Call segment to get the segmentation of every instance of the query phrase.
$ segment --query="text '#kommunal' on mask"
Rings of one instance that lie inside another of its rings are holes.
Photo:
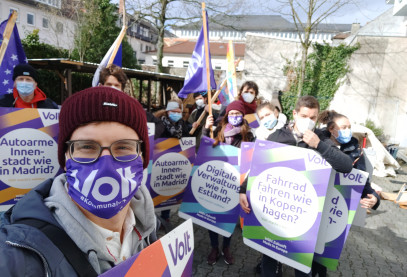
[[[110,155],[106,155],[100,157],[96,162],[85,164],[76,162],[68,158],[66,164],[66,173],[68,185],[68,193],[73,200],[86,210],[95,215],[104,219],[108,219],[114,216],[125,207],[135,194],[141,184],[143,177],[143,163],[141,157],[129,162],[121,162],[117,161]]]

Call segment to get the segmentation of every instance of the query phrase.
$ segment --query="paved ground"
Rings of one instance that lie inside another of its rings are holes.
[[[382,200],[381,205],[377,211],[373,211],[367,215],[365,228],[352,226],[344,249],[342,253],[337,271],[328,271],[328,276],[407,276],[407,210],[401,209],[395,203]],[[208,266],[206,260],[210,250],[209,236],[207,230],[194,224],[195,244],[193,271],[193,276],[206,276],[210,277],[221,276],[256,276],[254,268],[261,258],[260,253],[243,244],[240,228],[236,228],[232,238],[231,248],[235,258],[235,264],[228,266],[221,259],[213,266]],[[373,182],[379,185],[387,192],[392,192],[399,189],[403,183],[407,183],[407,166],[404,165],[396,178],[389,177],[383,178],[373,177]],[[176,225],[184,221],[172,212],[171,222]],[[283,276],[294,276],[293,271],[289,268],[283,267]]]

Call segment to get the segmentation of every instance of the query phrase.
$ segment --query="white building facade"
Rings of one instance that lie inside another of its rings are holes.
[[[9,16],[10,12],[14,10],[19,14],[16,22],[21,40],[29,34],[33,32],[33,30],[38,29],[39,33],[40,41],[58,47],[66,49],[73,49],[74,45],[74,36],[76,25],[74,21],[65,17],[59,16],[57,11],[61,9],[61,0],[43,0],[21,1],[2,0],[0,3],[0,21],[6,20]]]
[[[49,44],[59,48],[63,48],[72,51],[74,48],[74,38],[77,27],[77,22],[61,15],[66,7],[70,0],[26,0],[24,1],[0,0],[0,20],[1,22],[7,19],[13,10],[17,11],[18,15],[16,23],[21,39],[24,39],[28,34],[32,33],[35,29],[39,30],[38,34],[41,42]],[[145,21],[139,22],[135,22],[130,18],[128,22],[127,38],[139,63],[144,63],[147,53],[155,49],[155,45],[157,38],[157,33],[152,25]]]

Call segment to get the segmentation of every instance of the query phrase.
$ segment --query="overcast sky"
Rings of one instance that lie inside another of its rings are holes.
[[[362,25],[364,25],[370,21],[371,21],[384,12],[393,7],[392,3],[387,5],[385,0],[357,0],[358,4],[353,4],[346,7],[335,15],[330,17],[328,23],[359,23]]]
[[[362,26],[371,21],[389,9],[393,8],[393,4],[386,4],[386,0],[351,0],[350,2],[332,15],[331,15],[322,23],[342,23],[347,24],[356,23],[360,23]],[[291,14],[291,11],[288,4],[287,5],[288,0],[269,0],[266,2],[262,2],[265,0],[247,0],[256,3],[260,3],[258,9],[261,14],[279,14],[279,11],[282,10],[281,14],[288,20],[292,22],[292,17],[284,14]],[[325,0],[323,7],[318,11],[324,12],[337,0]],[[307,0],[297,0],[293,2],[307,3]],[[257,13],[256,8],[252,8],[250,13]],[[318,17],[318,13],[312,17],[314,21]],[[302,14],[301,18],[306,18],[306,14]],[[301,9],[297,8],[296,11],[300,13]],[[320,0],[317,4],[324,2]],[[307,20],[303,19],[304,23]]]
[[[393,4],[386,4],[386,0],[351,0],[352,3],[347,5],[328,18],[324,23],[345,23],[343,24],[359,23],[363,26],[364,25],[389,9],[393,7]],[[236,14],[279,14],[275,7],[281,6],[281,2],[286,0],[243,0],[244,5],[241,7],[228,4],[228,9],[235,10]],[[207,7],[211,1],[218,1],[216,0],[201,0],[207,3]],[[156,0],[142,0],[146,3],[158,1]],[[127,6],[132,2],[137,0],[126,0]],[[324,3],[331,3],[337,0],[328,0]],[[292,22],[292,18],[282,15],[288,20]],[[118,3],[120,0],[110,0],[114,3]],[[234,3],[235,0],[228,0],[227,3]],[[300,2],[307,2],[304,0],[296,0]],[[283,7],[289,8],[286,3]],[[176,5],[182,1],[173,3]],[[242,0],[236,1],[235,4]],[[200,13],[199,9],[197,13]]]

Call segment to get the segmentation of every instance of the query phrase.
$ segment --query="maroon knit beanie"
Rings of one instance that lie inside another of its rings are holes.
[[[229,111],[233,110],[237,110],[241,112],[243,115],[244,117],[245,113],[245,109],[244,105],[241,101],[237,100],[232,102],[227,106],[226,111],[226,116],[228,115]]]
[[[67,150],[67,145],[65,142],[69,140],[74,130],[80,126],[91,122],[104,121],[117,122],[125,125],[135,130],[142,141],[142,150],[144,161],[144,168],[146,168],[149,162],[149,145],[148,132],[146,118],[146,114],[140,103],[135,99],[122,92],[112,88],[103,86],[99,86],[86,89],[78,92],[65,100],[62,106],[59,117],[58,157],[60,166],[63,168],[65,167],[65,154]]]

